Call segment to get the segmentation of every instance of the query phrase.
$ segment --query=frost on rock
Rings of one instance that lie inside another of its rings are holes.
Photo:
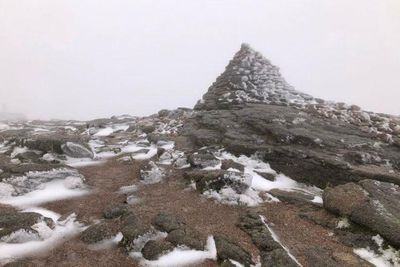
[[[36,235],[30,235],[29,233],[17,232],[9,236],[10,240],[8,241],[22,241],[18,242],[7,243],[2,240],[0,243],[0,264],[4,264],[13,261],[17,259],[36,255],[53,248],[66,240],[84,230],[83,225],[76,220],[76,215],[72,214],[62,221],[56,221],[61,215],[42,209],[35,209],[35,211],[42,212],[44,217],[50,214],[55,224],[54,229],[51,229],[42,223],[40,222],[35,225]]]
[[[46,183],[57,180],[64,180],[68,184],[75,183],[75,188],[78,183],[82,186],[84,178],[77,170],[69,169],[55,169],[51,171],[35,172],[29,172],[22,176],[16,176],[5,179],[0,184],[0,193],[3,193],[4,195],[0,194],[0,198],[8,196],[11,190],[11,186],[13,188],[11,196],[15,196],[22,195],[41,188],[45,182]]]
[[[148,184],[152,184],[160,182],[165,174],[164,170],[156,165],[153,161],[150,161],[146,167],[146,169],[140,171],[142,182]]]
[[[368,247],[366,248],[359,248],[353,250],[356,255],[378,267],[400,267],[400,251],[395,249],[389,245],[385,247],[384,245],[384,241],[380,235],[372,236],[372,240],[376,243],[378,247],[377,252]]]
[[[195,266],[208,259],[213,260],[217,260],[217,252],[215,242],[213,237],[209,235],[205,249],[202,251],[198,250],[194,250],[183,247],[179,247],[168,253],[162,256],[158,260],[152,261],[146,260],[141,257],[141,253],[131,253],[131,256],[142,259],[141,263],[145,266],[166,267]]]
[[[62,149],[65,154],[71,157],[76,158],[93,158],[94,156],[93,152],[87,148],[82,145],[71,142],[66,142],[65,144],[61,146]]]

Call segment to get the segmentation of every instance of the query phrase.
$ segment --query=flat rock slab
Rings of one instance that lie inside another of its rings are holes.
[[[323,194],[324,206],[326,209],[342,216],[347,216],[351,221],[364,226],[378,233],[394,246],[400,247],[400,187],[394,184],[372,180],[364,180],[357,183],[350,183],[326,189]]]

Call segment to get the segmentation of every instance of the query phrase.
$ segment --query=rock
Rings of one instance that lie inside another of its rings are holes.
[[[146,167],[140,171],[140,177],[143,182],[147,184],[152,184],[157,183],[161,181],[164,175],[164,170],[156,165],[153,161],[150,161]]]
[[[88,244],[92,244],[97,243],[105,239],[109,239],[112,235],[110,231],[108,226],[104,223],[98,223],[100,224],[96,224],[89,227],[81,233],[80,238],[82,241]]]
[[[261,219],[259,215],[255,213],[250,211],[240,217],[239,221],[237,224],[238,227],[249,235],[254,243],[261,253],[261,266],[298,266],[297,264],[289,255],[277,241],[273,238],[271,233],[264,223]]]
[[[133,217],[130,217],[130,219],[125,221],[123,225],[124,225],[121,231],[123,237],[121,241],[120,242],[123,247],[128,251],[132,249],[134,245],[134,241],[141,236],[152,231],[151,227],[148,226],[143,224],[138,218],[133,219]]]
[[[21,153],[16,156],[16,158],[20,160],[22,162],[27,162],[25,161],[32,162],[38,162],[41,156],[41,153],[38,153],[34,151],[26,151],[28,152]]]
[[[65,144],[61,145],[61,148],[65,155],[75,158],[93,158],[94,156],[93,152],[89,149],[79,144],[71,142],[66,142]]]
[[[163,109],[159,111],[158,114],[159,117],[167,117],[171,112],[172,111],[165,109]]]
[[[234,161],[230,159],[228,160],[222,160],[221,163],[221,169],[225,170],[234,169],[238,170],[242,172],[244,171],[244,166],[241,164]]]
[[[5,238],[14,232],[21,230],[25,231],[34,235],[36,235],[37,231],[31,227],[39,222],[45,222],[48,227],[52,228],[54,227],[54,223],[52,219],[44,217],[40,214],[32,212],[18,212],[14,210],[10,209],[6,209],[0,208],[0,239]],[[18,243],[22,241],[16,237],[11,240],[7,240],[4,242]],[[39,235],[36,239],[40,239]]]
[[[169,233],[173,231],[181,228],[185,226],[185,223],[181,219],[174,215],[162,212],[155,216],[152,222],[152,223],[158,230]]]
[[[174,245],[167,241],[163,240],[151,240],[146,243],[141,251],[144,258],[148,260],[156,260],[161,256],[173,250],[174,249]]]
[[[220,164],[220,161],[213,155],[209,153],[193,153],[188,157],[188,161],[192,167],[199,168],[215,167]]]
[[[180,169],[187,167],[190,164],[188,163],[186,158],[182,157],[183,158],[179,158],[175,160],[174,165],[175,168]]]
[[[109,206],[103,211],[103,217],[107,219],[111,219],[119,217],[127,213],[128,211],[128,205],[124,204],[113,204]]]
[[[220,265],[220,267],[237,267],[236,263],[235,265],[231,260],[224,260]]]
[[[276,189],[274,189],[269,191],[270,194],[275,197],[282,201],[290,203],[295,204],[303,205],[305,203],[309,203],[314,199],[314,195],[309,195],[299,191],[287,191]]]
[[[164,154],[166,150],[164,148],[160,147],[158,147],[157,150],[157,157],[160,158],[160,156]]]
[[[275,173],[271,173],[263,172],[255,171],[257,174],[270,181],[275,181],[277,174]]]
[[[185,178],[192,181],[196,182],[196,189],[202,193],[208,190],[220,191],[223,187],[230,187],[239,194],[243,193],[248,189],[251,184],[251,176],[241,173],[229,171],[217,170],[206,171],[202,170],[197,170],[184,173]]]
[[[153,133],[154,132],[156,128],[154,124],[152,123],[141,123],[136,126],[143,132],[147,134]]]
[[[166,239],[168,241],[178,246],[179,245],[184,245],[190,248],[197,250],[204,250],[205,244],[204,238],[201,237],[200,233],[190,228],[186,227],[181,227],[181,228],[173,230],[169,233]]]
[[[279,248],[269,252],[262,252],[261,255],[261,266],[264,267],[298,267],[299,265],[295,262],[289,256],[283,248]]]
[[[217,250],[217,255],[218,259],[222,261],[231,259],[240,263],[247,267],[251,267],[249,266],[255,263],[252,260],[251,255],[236,243],[233,241],[225,237],[221,236],[214,236],[214,238]]]
[[[4,265],[4,267],[36,267],[36,265],[27,261],[28,260],[16,260],[18,261],[10,262]]]
[[[347,216],[352,221],[368,228],[384,237],[390,243],[396,247],[400,247],[400,207],[396,204],[400,202],[400,187],[394,184],[370,180],[363,180],[356,184],[350,183],[326,189],[323,194],[324,206],[327,210],[343,216]]]
[[[198,111],[187,119],[181,131],[182,135],[188,138],[194,148],[209,147],[222,147],[237,156],[242,154],[250,156],[256,153],[263,155],[263,160],[267,161],[273,169],[298,181],[324,188],[329,185],[337,185],[368,178],[388,182],[393,182],[400,185],[400,168],[396,167],[391,176],[378,174],[375,170],[377,166],[385,169],[384,162],[375,161],[375,155],[382,159],[388,160],[392,166],[398,166],[400,159],[398,148],[399,141],[393,138],[393,129],[398,123],[397,117],[362,111],[357,105],[349,106],[343,103],[334,103],[317,99],[296,90],[288,84],[280,74],[278,68],[260,54],[246,45],[242,45],[241,49],[237,52],[224,71],[210,87],[207,92],[194,108]],[[353,150],[372,155],[372,159],[351,160]],[[385,149],[380,149],[373,144],[382,140],[388,145]],[[360,165],[364,166],[362,174],[352,165]]]

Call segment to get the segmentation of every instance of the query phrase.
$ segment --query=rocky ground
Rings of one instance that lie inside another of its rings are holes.
[[[247,45],[243,46],[194,109],[163,110],[151,116],[138,118],[127,115],[84,122],[74,121],[44,121],[8,122],[0,124],[0,264],[7,266],[388,266],[400,266],[400,119],[394,116],[362,111],[359,107],[324,101],[296,91],[280,76],[278,68]]]

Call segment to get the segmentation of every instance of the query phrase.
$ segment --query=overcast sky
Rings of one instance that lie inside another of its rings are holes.
[[[180,106],[192,107],[222,71],[242,42],[247,42],[278,66],[288,82],[299,90],[321,98],[357,104],[368,110],[400,114],[400,1],[396,0],[301,0],[192,1],[106,0],[0,0],[0,103],[6,104],[8,111],[25,113],[31,118],[67,118],[86,119],[120,114],[147,115],[164,108],[174,108]]]

